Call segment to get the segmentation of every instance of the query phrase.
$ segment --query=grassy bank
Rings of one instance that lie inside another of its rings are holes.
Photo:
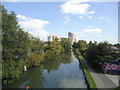
[[[78,53],[76,49],[75,52],[75,53],[81,65],[81,67],[82,69],[88,84],[88,88],[97,88],[97,87],[90,73],[87,68],[83,62],[83,57],[82,57],[80,53],[79,55],[79,51]]]

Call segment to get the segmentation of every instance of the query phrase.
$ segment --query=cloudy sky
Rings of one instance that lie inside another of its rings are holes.
[[[69,0],[65,2],[2,2],[2,3],[7,10],[10,11],[14,11],[17,15],[18,20],[21,27],[22,28],[26,31],[33,35],[33,36],[40,37],[40,39],[45,41],[47,39],[47,35],[56,35],[59,37],[67,37],[69,31],[74,33],[77,40],[86,40],[88,43],[91,39],[91,41],[99,41],[97,42],[104,41],[108,41],[111,43],[117,43],[118,41],[118,3],[116,2],[81,2],[84,0],[77,0],[77,2],[76,2],[73,0]],[[85,0],[83,1],[87,1],[89,0]]]

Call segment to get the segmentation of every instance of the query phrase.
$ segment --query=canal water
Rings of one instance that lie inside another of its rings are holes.
[[[73,55],[73,52],[70,53],[72,54],[64,54],[57,56],[50,60],[43,62],[43,64],[42,65],[31,69],[27,71],[23,74],[21,78],[14,83],[7,86],[4,88],[25,88],[26,86],[30,86],[30,88],[87,88],[87,86],[84,75],[81,68],[80,67],[78,59]]]

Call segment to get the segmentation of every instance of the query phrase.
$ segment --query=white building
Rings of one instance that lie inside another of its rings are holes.
[[[47,42],[52,41],[52,36],[47,36],[47,41],[49,41]]]
[[[71,45],[73,45],[75,41],[75,35],[73,33],[69,32],[68,34],[68,38],[70,41]]]

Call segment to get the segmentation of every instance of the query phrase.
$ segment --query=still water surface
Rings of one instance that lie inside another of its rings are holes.
[[[7,86],[5,87],[10,88],[24,88],[29,85],[31,89],[32,88],[87,88],[87,86],[84,75],[81,68],[80,67],[78,59],[75,57],[74,56],[72,52],[71,55],[65,54],[64,54],[57,56],[54,58],[45,62],[40,66],[33,68],[24,73],[22,77],[14,83]]]

